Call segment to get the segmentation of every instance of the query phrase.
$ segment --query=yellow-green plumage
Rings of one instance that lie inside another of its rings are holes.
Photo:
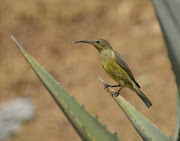
[[[130,87],[128,83],[125,84],[124,82],[131,82],[130,78],[124,69],[118,65],[117,64],[115,61],[115,53],[111,50],[105,50],[101,52],[100,51],[101,62],[104,69],[108,74],[112,78],[119,84],[122,86],[124,84],[128,87]]]
[[[150,106],[152,106],[152,104],[148,98],[141,92],[139,84],[136,81],[133,75],[128,66],[122,58],[119,53],[118,53],[114,50],[113,49],[107,41],[103,39],[96,39],[98,40],[90,41],[78,41],[73,43],[89,43],[93,45],[99,51],[100,55],[101,62],[104,69],[110,77],[116,81],[121,87],[118,92],[119,95],[119,91],[124,87],[128,87],[129,88],[138,94],[139,98],[140,97],[149,109]],[[114,86],[109,85],[109,86],[113,87]]]

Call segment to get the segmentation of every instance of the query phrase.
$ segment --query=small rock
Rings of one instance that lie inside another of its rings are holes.
[[[0,140],[2,140],[8,137],[13,134],[14,134],[19,130],[21,129],[21,125],[24,121],[29,120],[30,120],[34,117],[35,113],[34,110],[34,106],[31,100],[26,98],[19,98],[14,100],[7,102],[9,103],[1,104],[0,107]]]

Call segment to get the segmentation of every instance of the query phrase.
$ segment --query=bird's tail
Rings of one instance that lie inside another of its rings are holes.
[[[140,89],[139,89],[137,93],[140,98],[141,98],[148,108],[151,108],[149,107],[153,105],[152,104],[148,98],[142,93]]]

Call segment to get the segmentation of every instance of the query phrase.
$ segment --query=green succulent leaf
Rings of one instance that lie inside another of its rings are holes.
[[[116,134],[109,131],[105,125],[101,124],[99,120],[94,116],[89,113],[84,107],[84,106],[78,103],[75,98],[68,93],[62,86],[60,86],[58,82],[41,67],[35,59],[34,59],[27,53],[25,51],[12,35],[11,36],[13,40],[22,53],[25,58],[28,62],[38,77],[44,85],[48,90],[58,105],[64,113],[76,131],[82,139],[82,140],[87,141],[119,141],[119,140]]]
[[[155,8],[156,14],[162,30],[164,37],[165,43],[166,41],[166,46],[168,51],[168,55],[172,65],[172,69],[174,72],[176,78],[177,88],[178,88],[177,95],[177,101],[176,122],[175,135],[174,139],[177,141],[180,141],[180,106],[179,101],[180,95],[179,97],[180,87],[180,44],[180,0],[152,0],[153,4]]]
[[[176,141],[180,141],[180,93],[178,87],[177,89],[177,106],[176,117],[176,121],[175,134],[174,138]]]
[[[115,97],[114,95],[113,98],[118,104],[124,112],[137,131],[142,138],[143,140],[148,141],[172,141],[171,137],[166,136],[161,130],[157,127],[148,119],[141,113],[137,111],[134,107],[121,96]]]
[[[161,27],[166,44],[168,52],[169,57],[172,64],[172,68],[176,76],[176,80],[179,87],[180,85],[180,45],[180,0],[152,0],[153,4],[155,8],[156,14]]]

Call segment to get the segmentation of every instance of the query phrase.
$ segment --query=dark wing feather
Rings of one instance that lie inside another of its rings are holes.
[[[117,64],[125,70],[130,77],[136,84],[140,89],[140,87],[138,83],[137,83],[133,75],[128,66],[121,56],[120,55],[120,54],[115,51],[115,60]]]

